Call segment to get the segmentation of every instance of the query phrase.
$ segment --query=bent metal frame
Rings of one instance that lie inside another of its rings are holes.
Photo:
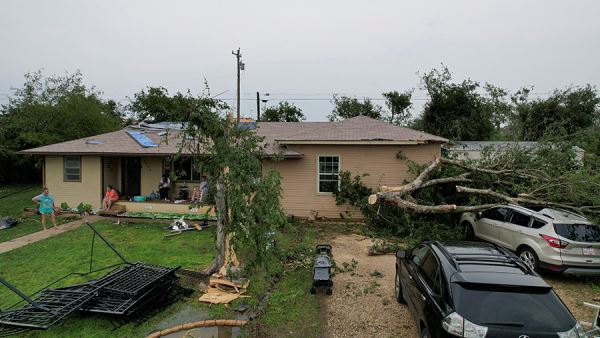
[[[4,279],[0,278],[0,283],[18,295],[22,299],[7,309],[0,312],[0,337],[17,334],[32,330],[48,330],[51,326],[59,324],[79,311],[94,313],[98,313],[127,318],[146,310],[164,299],[176,285],[178,278],[175,273],[180,267],[173,268],[146,264],[138,262],[134,263],[130,262],[86,220],[84,222],[93,232],[90,257],[89,271],[84,273],[71,273],[56,280],[29,296],[26,295]],[[94,242],[97,235],[121,260],[121,263],[98,269],[93,271]],[[114,269],[103,277],[83,283],[59,288],[49,288],[53,285],[71,276],[84,276],[112,268]]]

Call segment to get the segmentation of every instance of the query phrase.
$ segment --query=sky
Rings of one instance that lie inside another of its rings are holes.
[[[22,86],[25,73],[42,69],[45,74],[59,74],[81,70],[86,83],[103,92],[103,97],[126,104],[130,96],[148,86],[164,86],[172,93],[189,89],[194,93],[201,93],[206,78],[212,94],[235,107],[236,83],[236,62],[232,51],[240,47],[245,68],[241,76],[242,116],[256,116],[256,91],[261,92],[267,101],[262,107],[287,100],[302,108],[309,121],[324,121],[332,108],[332,94],[371,98],[383,106],[382,92],[393,90],[403,91],[413,89],[413,115],[419,114],[428,97],[421,88],[419,75],[443,64],[449,68],[457,81],[469,78],[515,91],[524,86],[534,86],[534,93],[542,98],[556,88],[588,84],[600,86],[600,0],[557,1],[504,0],[372,1],[270,1],[264,0],[242,1],[122,1],[2,0],[0,4],[0,104],[6,103],[13,88]]]

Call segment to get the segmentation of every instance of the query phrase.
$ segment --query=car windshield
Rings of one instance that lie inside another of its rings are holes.
[[[563,237],[573,241],[582,242],[600,242],[600,230],[597,225],[589,224],[554,224],[554,228],[557,234]]]
[[[575,324],[575,319],[554,292],[550,288],[510,287],[501,287],[485,284],[461,284],[453,284],[453,296],[455,304],[455,311],[462,316],[472,322],[489,327],[516,327],[533,330],[540,330],[556,332],[562,332],[571,329]]]

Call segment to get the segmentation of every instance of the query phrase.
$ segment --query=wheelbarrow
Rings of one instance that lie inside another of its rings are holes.
[[[313,279],[312,286],[310,290],[311,294],[315,294],[318,287],[326,287],[326,294],[331,295],[332,291],[333,282],[331,278],[331,269],[332,265],[331,254],[332,245],[320,244],[322,245],[317,245],[315,249],[316,253],[315,262],[313,270]]]

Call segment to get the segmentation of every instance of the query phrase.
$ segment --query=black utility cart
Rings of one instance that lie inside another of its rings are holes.
[[[313,282],[310,291],[312,294],[316,294],[316,288],[320,286],[326,287],[326,294],[332,294],[332,290],[333,282],[331,278],[331,269],[332,265],[331,254],[332,245],[317,245],[315,249],[316,253],[314,268]]]

